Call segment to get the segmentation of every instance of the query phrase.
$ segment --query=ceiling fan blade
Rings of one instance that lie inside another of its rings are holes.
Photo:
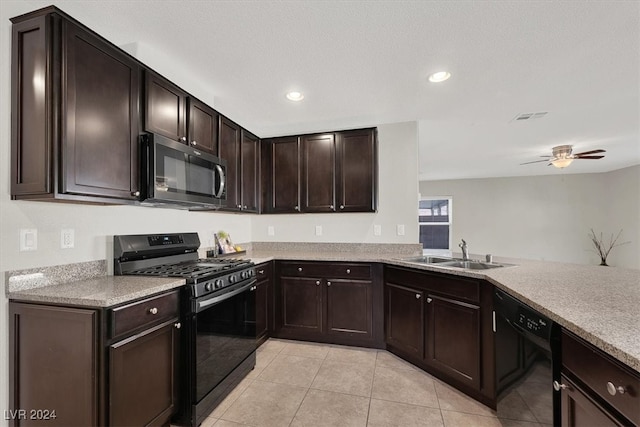
[[[599,156],[577,156],[573,158],[575,159],[600,159],[604,157],[605,156],[601,155]]]
[[[606,152],[606,150],[600,149],[595,149],[597,150],[593,150],[579,153],[574,154],[574,156],[578,156],[593,154],[598,153],[602,153]]]
[[[549,160],[550,159],[547,159],[543,160],[539,160],[523,163],[519,165],[524,165],[529,164],[543,162],[548,162]]]

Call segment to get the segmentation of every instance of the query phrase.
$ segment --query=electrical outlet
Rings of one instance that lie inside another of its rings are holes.
[[[61,246],[59,246],[63,249],[69,248],[73,248],[74,246],[74,238],[75,238],[74,234],[74,229],[62,229],[61,232]]]
[[[268,236],[274,236],[275,234],[275,230],[274,226],[268,226],[267,231]]]
[[[320,225],[316,225],[315,228],[315,235],[317,236],[321,236],[322,234],[322,226]]]
[[[398,236],[402,236],[405,235],[405,228],[404,224],[398,224],[397,227],[397,234]]]
[[[20,251],[33,251],[37,250],[37,229],[20,229]]]
[[[374,225],[374,236],[381,236],[381,225]]]

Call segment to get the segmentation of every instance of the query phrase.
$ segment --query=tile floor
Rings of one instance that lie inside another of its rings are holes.
[[[258,348],[256,367],[214,411],[201,427],[266,426],[315,426],[442,426],[475,426],[542,427],[521,398],[514,393],[502,400],[508,419],[497,418],[496,412],[470,398],[388,352],[379,350],[271,339]]]

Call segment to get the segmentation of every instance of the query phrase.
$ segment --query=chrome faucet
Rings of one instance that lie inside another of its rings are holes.
[[[469,260],[469,257],[467,244],[465,240],[463,238],[462,241],[459,245],[459,246],[462,250],[462,255],[464,261]]]

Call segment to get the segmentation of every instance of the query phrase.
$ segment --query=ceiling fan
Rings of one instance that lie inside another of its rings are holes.
[[[541,157],[545,157],[545,159],[523,163],[520,165],[543,162],[549,162],[548,165],[552,165],[558,168],[564,168],[568,166],[576,159],[600,159],[604,157],[604,155],[593,155],[591,154],[603,153],[607,150],[598,149],[574,154],[572,154],[572,145],[561,145],[552,148],[552,155],[539,156]]]

